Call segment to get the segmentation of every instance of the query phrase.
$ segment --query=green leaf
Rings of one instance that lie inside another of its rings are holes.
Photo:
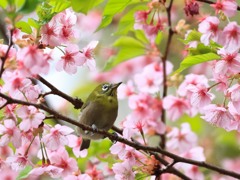
[[[104,1],[105,0],[87,0],[89,1],[83,0],[71,0],[71,4],[74,11],[79,12],[83,12],[81,13],[87,14],[89,10],[90,10],[98,5]]]
[[[185,40],[182,41],[186,44],[193,41],[200,41],[201,33],[195,30],[192,30],[188,35]]]
[[[220,59],[220,56],[214,53],[210,52],[210,53],[195,55],[196,56],[189,56],[184,59],[181,63],[180,66],[173,74],[182,72],[184,70],[194,65],[209,61],[216,60]]]
[[[31,166],[26,166],[19,174],[16,179],[17,180],[24,179],[28,177],[29,176],[29,172],[33,169],[32,168]]]
[[[50,2],[49,0],[49,5],[53,6],[52,7],[52,9],[51,14],[60,12],[68,8],[69,6],[70,8],[71,2],[67,0],[51,0]]]
[[[16,23],[15,26],[20,29],[22,30],[20,31],[27,33],[27,34],[31,34],[32,32],[32,30],[30,26],[27,22],[21,21],[20,21]]]
[[[160,44],[163,38],[163,32],[161,31],[159,31],[155,40],[155,42],[157,45],[161,45]]]
[[[112,21],[114,15],[124,10],[127,5],[132,1],[130,0],[109,0],[104,9],[102,21],[97,30],[97,31],[109,25]]]
[[[105,66],[104,70],[109,70],[114,67],[118,64],[125,61],[138,56],[144,55],[146,52],[145,45],[140,41],[132,37],[124,36],[115,41],[114,46],[119,48],[120,49],[117,55],[109,59],[106,65]]]
[[[117,35],[126,35],[129,31],[133,30],[133,27],[135,22],[134,13],[135,15],[136,11],[145,10],[147,9],[147,7],[144,2],[144,5],[140,5],[136,6],[130,10],[123,16],[119,22],[118,28],[116,32],[116,33],[113,34]]]
[[[1,6],[4,10],[7,6],[8,4],[8,1],[6,0],[1,0],[0,3],[0,8]]]
[[[28,24],[36,29],[39,29],[40,27],[40,26],[37,20],[33,19],[34,18],[29,18],[28,20]]]
[[[25,0],[25,2],[21,8],[20,7],[19,12],[21,12],[27,14],[33,12],[36,8],[38,4],[38,0]]]
[[[54,15],[54,13],[52,13],[52,8],[53,8],[50,4],[46,3],[42,3],[39,7],[38,5],[37,12],[37,14],[39,18],[39,24],[42,25],[48,23]]]
[[[134,33],[137,39],[141,41],[142,43],[149,44],[149,40],[145,35],[144,31],[142,30],[135,30]]]

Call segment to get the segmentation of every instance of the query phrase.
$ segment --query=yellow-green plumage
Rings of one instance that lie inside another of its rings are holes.
[[[89,96],[83,106],[81,110],[80,118],[79,122],[83,124],[91,126],[95,128],[104,130],[108,131],[113,125],[117,117],[118,111],[117,89],[118,87],[121,83],[116,84],[104,83],[94,89],[92,93]],[[99,134],[94,134],[90,132],[82,130],[83,129],[79,128],[79,132],[83,138],[83,142],[80,150],[82,150],[88,148],[90,143],[90,139],[95,140],[103,138],[103,136]]]

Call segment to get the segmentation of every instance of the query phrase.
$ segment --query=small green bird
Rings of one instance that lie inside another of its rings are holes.
[[[80,119],[79,122],[85,125],[91,126],[92,127],[96,129],[99,129],[107,131],[112,127],[117,117],[118,112],[118,108],[117,89],[121,82],[116,84],[105,83],[101,84],[95,88],[91,94],[88,97],[86,101],[83,105],[81,109]],[[83,141],[80,150],[86,149],[88,148],[90,144],[90,140],[95,140],[104,138],[103,135],[98,134],[87,131],[85,131],[80,128],[78,128],[78,132],[80,133],[83,138]]]

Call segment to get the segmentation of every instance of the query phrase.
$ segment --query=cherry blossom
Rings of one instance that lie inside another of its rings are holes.
[[[128,97],[134,94],[135,93],[135,89],[133,85],[133,82],[132,81],[128,81],[126,84],[121,84],[118,88],[117,93],[118,91],[118,97],[119,99],[123,99]]]
[[[113,167],[112,168],[115,174],[115,179],[118,180],[124,180],[122,179],[126,180],[124,179],[129,180],[134,180],[135,174],[132,170],[132,167],[128,161],[123,161],[125,162],[113,164]]]
[[[0,139],[0,146],[4,146],[11,142],[12,142],[15,148],[19,148],[21,145],[21,133],[17,126],[16,125],[15,121],[14,121],[11,119],[8,119],[4,120],[4,125],[0,124],[0,134],[2,135]]]
[[[75,159],[69,157],[68,152],[62,147],[63,148],[59,148],[58,150],[51,153],[49,158],[50,158],[51,163],[55,166],[63,169],[62,173],[61,171],[61,176],[65,177],[66,176],[73,173],[74,172],[78,170],[77,163]]]
[[[45,146],[49,149],[54,151],[55,150],[59,149],[60,147],[68,144],[68,140],[67,135],[68,135],[74,131],[74,130],[66,126],[62,126],[58,124],[54,126],[54,127],[50,129],[50,133],[46,135],[42,138],[42,140],[45,144]]]
[[[12,169],[18,171],[23,170],[27,165],[31,165],[33,164],[29,161],[27,156],[25,155],[18,154],[18,155],[9,156],[6,160],[6,162],[10,165]]]
[[[202,118],[211,124],[215,125],[215,126],[223,128],[228,131],[229,131],[233,130],[232,123],[232,122],[234,119],[233,117],[228,111],[225,107],[214,105],[216,104],[211,104],[207,106],[205,106]]]
[[[9,71],[5,71],[2,78],[5,83],[2,88],[2,92],[9,92],[10,95],[14,97],[18,96],[24,88],[25,88],[31,84],[31,80],[24,77],[18,72],[20,71],[12,71],[14,72]]]
[[[177,150],[180,152],[185,152],[196,145],[197,143],[197,135],[193,132],[192,131],[189,124],[188,123],[185,123],[181,124],[181,129],[175,128],[172,129],[167,135],[167,136],[169,139],[167,142],[167,147],[172,150],[178,149]]]
[[[226,16],[230,17],[234,16],[237,12],[237,4],[235,0],[217,0],[217,2],[211,5],[216,11],[216,13],[218,13],[223,12]]]
[[[185,113],[190,113],[189,108],[190,108],[189,104],[185,99],[177,97],[171,95],[167,95],[163,100],[163,108],[167,110],[168,112],[168,118],[173,121],[177,120],[179,118]]]
[[[31,106],[23,106],[18,109],[17,110],[17,114],[22,120],[19,126],[21,130],[25,131],[25,132],[31,129],[32,128],[38,128],[38,127],[42,122],[45,117],[45,115],[37,109],[35,107]]]
[[[58,37],[56,23],[54,21],[50,21],[50,22],[42,26],[40,32],[41,30],[41,37],[40,42],[41,40],[42,44],[45,44],[51,46],[56,46],[60,45],[61,42]]]
[[[190,84],[187,88],[188,88],[188,90],[192,92],[190,101],[192,106],[199,108],[205,107],[206,105],[210,104],[214,97],[214,94],[210,93],[208,88],[200,84],[198,87],[198,85],[196,86]]]
[[[78,175],[69,175],[63,178],[63,180],[92,180],[92,178],[87,174],[80,174]]]
[[[96,69],[96,63],[94,57],[94,50],[98,44],[98,41],[91,41],[87,46],[83,48],[80,59],[84,62],[84,65],[88,67],[90,70],[91,71],[97,70]]]
[[[77,66],[81,66],[85,63],[84,62],[81,57],[78,46],[73,44],[69,44],[65,49],[65,53],[57,63],[56,68],[58,71],[62,71],[63,70],[70,74],[75,74],[77,71]]]
[[[179,95],[184,96],[190,97],[192,93],[188,88],[188,86],[192,85],[197,86],[195,85],[206,87],[208,87],[208,79],[203,75],[189,74],[185,76],[185,80],[179,85],[177,92]]]
[[[218,41],[220,37],[220,29],[219,31],[218,26],[220,22],[218,18],[213,16],[210,16],[205,19],[199,24],[198,31],[202,33],[201,40],[201,42],[207,45],[211,42],[209,41],[212,40],[216,42],[218,42]]]
[[[217,61],[216,62],[214,68],[215,73],[218,74],[225,75],[231,75],[239,72],[240,64],[240,53],[239,55],[238,51],[232,51],[230,52],[223,48],[222,47],[219,51],[218,49],[218,54],[221,55],[221,59]]]
[[[61,177],[61,172],[64,170],[61,168],[57,167],[53,165],[43,165],[43,166],[32,169],[28,174],[29,175],[32,177],[38,177],[43,174],[46,174],[44,173],[51,175],[49,176],[53,178],[57,178]]]
[[[76,157],[86,157],[88,152],[87,153],[87,149],[85,149],[81,151],[80,152],[80,148],[82,143],[82,137],[78,137],[74,135],[70,134],[72,135],[68,135],[68,137],[67,135],[69,143],[68,146],[71,147],[73,152]]]
[[[232,103],[235,109],[239,112],[240,110],[240,85],[238,84],[236,84],[234,85],[228,89],[228,92],[232,101]]]
[[[229,50],[230,50],[230,52],[234,51],[238,51],[240,47],[240,40],[239,42],[240,36],[240,26],[235,22],[232,22],[228,23],[225,27],[223,31],[224,37],[224,47]]]
[[[19,66],[19,71],[25,76],[36,76],[39,74],[47,74],[49,71],[50,66],[49,63],[49,58],[46,58],[49,56],[45,56],[42,50],[41,50],[35,45],[31,45],[33,46],[29,46],[25,47],[19,51],[17,55],[17,59]]]

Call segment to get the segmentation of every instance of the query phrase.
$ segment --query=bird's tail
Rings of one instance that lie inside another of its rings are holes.
[[[90,140],[88,139],[83,139],[80,149],[80,151],[86,149],[88,149],[90,145]]]

